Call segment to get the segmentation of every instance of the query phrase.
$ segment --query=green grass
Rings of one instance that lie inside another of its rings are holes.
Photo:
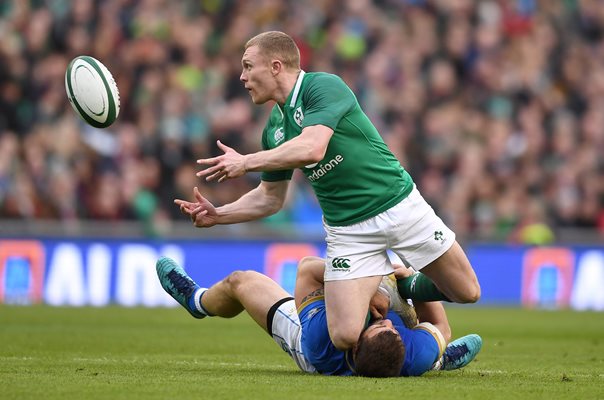
[[[0,399],[175,399],[179,398],[218,399],[369,399],[373,398],[408,399],[604,399],[604,314],[468,307],[448,307],[448,313],[455,337],[474,331],[484,337],[484,346],[476,360],[462,371],[432,372],[418,378],[378,379],[308,375],[299,372],[295,365],[247,315],[228,320],[218,319],[193,320],[183,309],[68,308],[0,306]]]

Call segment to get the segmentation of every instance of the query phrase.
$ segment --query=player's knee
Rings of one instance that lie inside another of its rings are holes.
[[[229,274],[224,280],[224,282],[228,287],[231,291],[236,292],[244,283],[248,283],[253,279],[255,274],[259,274],[255,271],[244,271],[238,270]]]
[[[481,294],[481,290],[480,286],[477,281],[472,284],[473,285],[469,285],[467,289],[462,293],[458,302],[461,303],[476,303],[480,298]]]
[[[475,303],[480,299],[481,295],[481,289],[479,284],[477,280],[475,281],[474,281],[472,286],[470,290],[469,303]]]
[[[354,347],[356,344],[360,336],[361,331],[355,331],[351,329],[330,329],[330,335],[331,339],[335,347],[342,351],[345,351]]]

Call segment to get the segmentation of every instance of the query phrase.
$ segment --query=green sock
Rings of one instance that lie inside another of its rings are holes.
[[[368,311],[368,312],[365,319],[364,328],[365,329],[369,326],[371,321],[372,317],[371,311]]]
[[[399,293],[403,299],[409,299],[421,301],[445,301],[450,302],[450,300],[440,291],[429,277],[421,273],[415,273],[409,277],[401,279],[397,279],[397,285]]]

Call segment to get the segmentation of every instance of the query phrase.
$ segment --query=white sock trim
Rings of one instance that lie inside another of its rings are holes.
[[[196,290],[196,291],[193,295],[193,302],[196,308],[196,310],[205,315],[208,316],[209,314],[203,307],[201,304],[201,298],[204,292],[208,290],[208,288],[200,288]]]
[[[438,370],[442,370],[444,363],[444,355],[443,355],[432,365],[431,370],[438,371]]]

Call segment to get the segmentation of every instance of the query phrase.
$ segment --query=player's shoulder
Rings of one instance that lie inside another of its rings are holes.
[[[445,346],[444,339],[436,327],[429,323],[420,323],[413,328],[408,330],[408,332],[403,339],[407,349],[405,358],[405,362],[401,371],[401,375],[406,376],[419,376],[430,370],[432,366],[441,356]]]
[[[341,86],[348,87],[341,77],[337,75],[331,73],[323,72],[313,72],[305,74],[306,87],[311,89],[317,87],[333,86],[334,87]]]

